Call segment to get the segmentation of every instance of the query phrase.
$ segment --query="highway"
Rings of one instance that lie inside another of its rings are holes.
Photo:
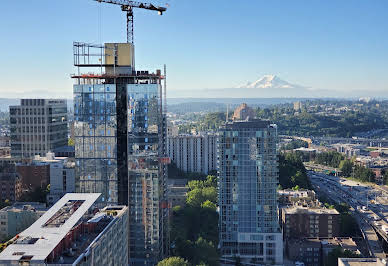
[[[385,228],[388,228],[387,217],[388,219],[387,204],[388,199],[387,195],[375,187],[366,185],[349,180],[310,171],[309,174],[310,179],[316,191],[321,192],[325,194],[333,200],[338,203],[344,202],[349,204],[351,213],[356,219],[360,227],[362,233],[367,242],[368,248],[371,256],[383,259],[386,258],[377,235],[376,230],[387,242],[388,238],[387,232]]]

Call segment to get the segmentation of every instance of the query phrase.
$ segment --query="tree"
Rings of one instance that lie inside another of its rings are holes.
[[[68,146],[74,146],[75,144],[73,139],[71,138],[69,138],[68,141]]]
[[[355,258],[360,257],[359,255],[349,250],[344,250],[340,247],[337,247],[328,253],[328,254],[325,260],[324,266],[337,266],[338,264],[338,258]]]
[[[187,261],[180,257],[170,257],[161,261],[156,265],[159,266],[189,266],[189,263]]]
[[[291,188],[297,185],[301,188],[310,189],[311,185],[310,181],[307,175],[307,172],[300,158],[296,155],[292,153],[285,154],[287,155],[281,154],[279,157],[279,183],[283,189]]]
[[[352,175],[353,169],[353,164],[350,160],[346,159],[344,160],[342,160],[339,165],[340,170],[341,170],[343,175],[347,177],[350,177]]]
[[[205,208],[216,211],[217,207],[216,204],[208,200],[205,201],[205,202],[201,204],[201,208]]]

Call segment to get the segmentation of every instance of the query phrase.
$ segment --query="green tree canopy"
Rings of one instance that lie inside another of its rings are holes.
[[[352,176],[353,168],[353,164],[350,160],[346,159],[340,162],[339,167],[342,172],[343,175],[347,177],[348,177]]]
[[[159,266],[189,266],[189,263],[187,261],[180,257],[170,257],[161,261],[156,265]]]

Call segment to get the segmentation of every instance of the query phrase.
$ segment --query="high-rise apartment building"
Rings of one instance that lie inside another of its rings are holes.
[[[283,263],[283,253],[282,234],[279,226],[277,200],[278,169],[277,138],[277,126],[267,121],[254,119],[250,120],[227,122],[220,130],[218,144],[219,201],[220,215],[219,223],[221,258],[225,262],[232,262],[237,256],[244,262],[259,264],[272,263],[278,265]]]
[[[67,104],[66,100],[60,99],[22,99],[20,106],[10,106],[11,155],[17,157],[28,158],[37,155],[43,156],[48,152],[58,147],[67,145],[68,140],[67,117]]]
[[[176,164],[178,168],[186,172],[194,172],[207,174],[211,171],[217,170],[217,135],[210,133],[204,133],[206,134],[194,135],[186,135],[168,136],[167,146],[168,154],[172,161]]]
[[[103,45],[90,45],[82,43],[74,43],[74,50],[75,65],[80,73],[83,67],[89,68],[93,67],[101,73],[90,74],[77,74],[73,76],[75,80],[74,91],[74,123],[76,174],[76,192],[95,192],[102,193],[101,202],[107,204],[117,203],[129,206],[129,239],[130,265],[155,265],[157,261],[164,257],[168,249],[167,232],[168,213],[166,175],[166,124],[165,113],[162,107],[163,103],[163,90],[161,82],[163,78],[159,69],[156,73],[134,70],[133,45],[129,43],[111,43]]]

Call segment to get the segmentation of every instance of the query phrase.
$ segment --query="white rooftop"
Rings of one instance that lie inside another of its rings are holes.
[[[7,247],[4,251],[0,253],[0,264],[19,260],[24,256],[32,256],[30,261],[36,263],[44,263],[45,260],[66,235],[70,231],[97,200],[101,194],[99,193],[69,193],[64,196],[32,225],[20,234],[17,241]],[[58,213],[69,201],[83,201],[81,205],[70,216],[66,217],[66,212]],[[63,218],[59,226],[44,226],[56,213],[60,214],[59,217]],[[36,239],[36,242],[30,244],[26,243],[21,244],[16,242],[26,238]]]

